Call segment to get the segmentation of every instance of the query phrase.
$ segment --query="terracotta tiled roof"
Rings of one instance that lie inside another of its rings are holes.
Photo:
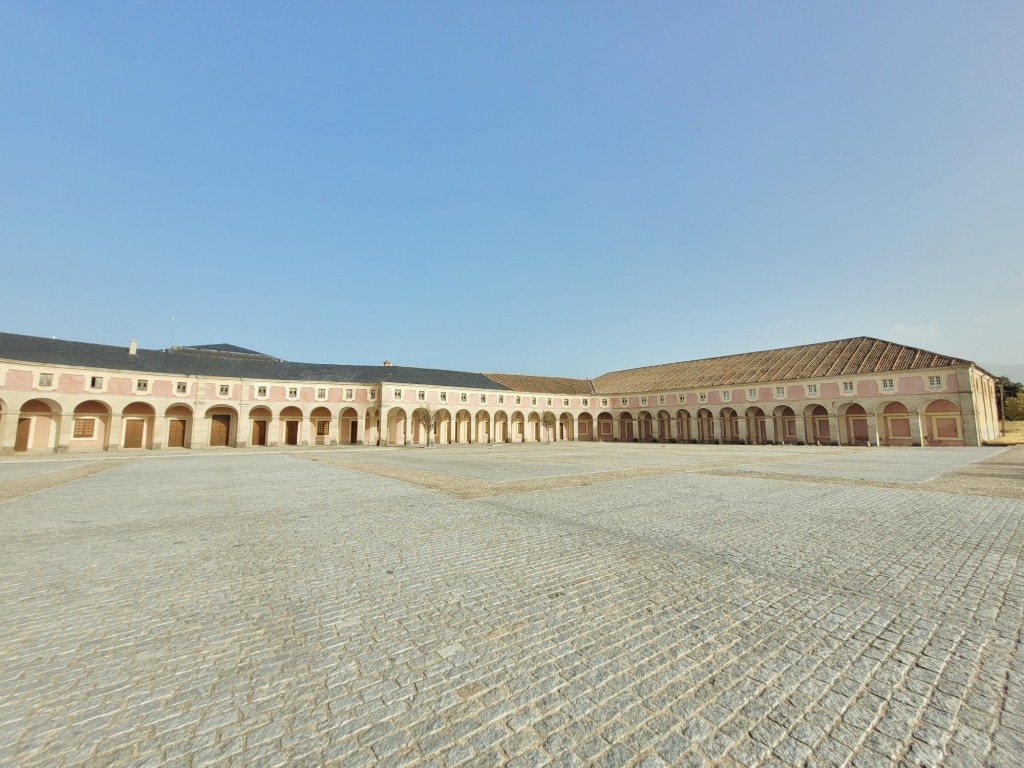
[[[496,382],[513,390],[525,392],[560,394],[589,395],[594,393],[592,382],[587,379],[510,374],[489,373],[485,375]]]
[[[640,392],[747,384],[894,371],[902,371],[970,364],[968,361],[870,337],[858,337],[849,339],[638,368],[603,374],[592,381],[596,393]]]

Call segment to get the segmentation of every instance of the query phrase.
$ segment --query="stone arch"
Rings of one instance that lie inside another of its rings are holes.
[[[435,416],[435,442],[439,444],[451,444],[453,441],[453,426],[452,422],[453,418],[451,412],[445,408],[441,408],[436,411]]]
[[[691,430],[691,415],[689,411],[685,409],[678,409],[676,413],[676,417],[678,438],[680,442],[692,442],[695,440]]]
[[[264,447],[269,446],[270,438],[270,425],[273,419],[272,413],[269,407],[263,405],[259,405],[250,409],[248,416],[249,426],[249,446]]]
[[[780,405],[774,408],[772,416],[773,421],[773,425],[777,443],[794,445],[800,442],[802,439],[798,430],[798,424],[796,414],[793,408],[787,405]]]
[[[740,442],[739,421],[737,412],[731,407],[726,407],[719,410],[719,419],[721,427],[721,443],[736,444]]]
[[[231,406],[221,404],[207,408],[204,421],[208,428],[208,446],[215,447],[237,446],[237,433],[239,421],[238,412]]]
[[[470,443],[472,436],[471,432],[472,424],[472,415],[467,409],[460,409],[455,416],[455,443]]]
[[[829,445],[833,440],[828,410],[822,405],[818,403],[810,403],[803,409],[806,433],[810,436],[810,442],[816,445]]]
[[[921,410],[923,417],[922,432],[924,440],[928,445],[939,446],[966,446],[962,415],[958,405],[947,399],[938,399],[930,402]]]
[[[510,442],[525,442],[526,438],[526,433],[525,418],[523,413],[519,411],[514,411],[511,417],[511,431]]]
[[[23,452],[55,450],[60,420],[61,407],[57,402],[46,398],[33,398],[22,404],[18,415],[14,448],[14,452]]]
[[[279,414],[279,431],[278,440],[279,444],[289,446],[298,446],[303,442],[302,427],[304,421],[303,412],[298,406],[291,405],[283,408]]]
[[[358,411],[352,407],[345,407],[339,415],[339,436],[338,440],[339,444],[347,444],[352,445],[360,443],[359,423],[360,419]]]
[[[474,442],[486,444],[492,442],[490,422],[490,414],[485,410],[481,410],[476,413],[474,432],[475,438]]]
[[[640,442],[646,442],[654,440],[653,428],[654,422],[652,414],[648,410],[644,410],[638,413],[637,424],[637,435]]]
[[[556,435],[558,441],[571,441],[575,440],[575,424],[572,414],[567,412],[562,412],[558,418],[557,431]]]
[[[163,445],[167,448],[191,448],[192,442],[193,420],[193,410],[188,404],[178,403],[170,406],[165,410],[164,419],[166,439]]]
[[[710,410],[706,408],[699,409],[696,416],[697,432],[697,440],[701,443],[710,443],[715,442],[714,417]]]
[[[632,414],[627,411],[619,413],[619,439],[624,442],[631,442],[635,439],[639,439],[634,428],[634,420]]]
[[[130,403],[122,408],[120,434],[111,436],[119,441],[119,446],[126,449],[153,448],[155,420],[155,408],[148,402],[135,401]]]
[[[593,441],[597,439],[594,427],[594,417],[589,413],[581,413],[577,419],[577,439],[583,441]]]
[[[536,442],[540,442],[542,438],[541,429],[542,429],[540,413],[535,412],[531,412],[528,417],[528,427],[527,431],[530,441]]]
[[[336,444],[337,440],[332,433],[332,429],[333,421],[331,412],[327,407],[321,406],[317,406],[311,410],[308,421],[311,438],[311,442],[316,445],[325,445]]]
[[[664,442],[675,439],[672,433],[672,421],[670,413],[663,409],[658,411],[657,416],[657,439]]]
[[[747,408],[744,415],[746,421],[747,429],[748,442],[752,444],[763,445],[769,443],[767,426],[768,422],[767,416],[762,408],[755,406]]]
[[[614,418],[610,412],[600,412],[597,418],[595,439],[599,441],[612,441],[614,438]]]
[[[494,415],[494,442],[510,442],[509,421],[508,414],[503,410],[499,410]]]
[[[110,406],[98,400],[85,400],[74,407],[72,430],[68,450],[102,450],[107,448],[112,412]]]
[[[856,402],[846,402],[839,407],[839,441],[840,445],[867,446],[872,443],[871,428],[871,418],[863,405]]]
[[[911,422],[911,418],[918,418],[916,414],[912,414],[904,403],[897,401],[892,401],[881,405],[877,413],[881,421],[880,434],[880,443],[891,446],[908,446],[913,445],[913,432]]]

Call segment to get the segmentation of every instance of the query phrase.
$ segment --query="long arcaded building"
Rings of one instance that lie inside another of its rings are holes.
[[[226,344],[159,349],[104,345],[0,333],[0,453],[25,452],[348,444],[379,445],[426,444],[429,426],[432,441],[440,444],[553,441],[637,441],[769,444],[948,446],[978,445],[999,435],[993,377],[973,362],[881,340],[863,337],[618,371],[587,379],[454,371],[390,365],[372,366],[295,363]]]

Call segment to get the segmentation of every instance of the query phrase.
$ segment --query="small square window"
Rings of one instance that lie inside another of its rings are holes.
[[[535,397],[531,397],[531,404],[532,406],[536,406],[537,404],[537,398]]]
[[[818,384],[808,384],[807,390],[809,395],[818,395]]]
[[[521,405],[522,401],[522,400],[521,396],[515,396],[515,404],[517,405]]]
[[[854,393],[854,385],[852,381],[847,381],[842,384],[844,394]]]
[[[485,394],[480,394],[479,396],[479,400],[481,404],[486,404],[487,402],[487,395]]]
[[[440,402],[443,403],[447,403],[447,392],[443,391],[439,393]]]
[[[942,384],[942,376],[929,376],[929,387],[933,389],[937,389],[941,388]]]
[[[92,418],[74,418],[73,438],[94,438],[95,420]]]
[[[505,402],[505,396],[503,395],[499,395],[498,394],[497,399],[498,404],[503,405]]]
[[[722,397],[723,401],[731,401],[732,392],[727,390],[726,391],[722,391]]]
[[[547,398],[546,400],[546,404],[548,407],[552,406],[552,398]]]
[[[369,391],[369,399],[373,401],[376,397],[376,392],[375,388],[371,388]]]
[[[703,392],[698,394],[698,401],[702,403],[706,403],[708,399],[708,397],[707,393]]]
[[[266,386],[259,386],[257,389],[257,397],[263,398],[267,398],[268,391]]]
[[[882,381],[882,387],[883,391],[889,391],[891,392],[894,388],[894,380],[891,378],[883,378]],[[845,392],[845,385],[844,390]]]
[[[53,377],[51,373],[40,373],[39,376],[39,387],[48,387],[52,386]]]
[[[570,403],[570,402],[569,398],[563,398],[563,407],[569,407]]]
[[[298,388],[288,388],[288,398],[292,399],[296,399],[298,396]]]
[[[330,420],[319,420],[317,423],[317,427],[316,434],[319,436],[326,436],[329,434]]]
[[[417,392],[417,400],[420,401],[425,401],[426,399],[426,395],[425,391],[421,390]]]
[[[747,393],[748,399],[753,400],[757,399],[757,388],[750,388]]]
[[[223,385],[219,385],[219,396],[224,397],[229,396],[229,385],[225,385],[221,384]]]
[[[317,388],[317,399],[322,400],[326,399],[327,395],[327,388]]]
[[[784,386],[779,386],[775,388],[775,393],[776,397],[784,397],[786,394],[786,390]]]
[[[640,398],[640,404],[645,407],[648,403],[648,399],[645,395]]]
[[[666,396],[664,395],[659,395],[659,404],[663,406],[666,402]]]
[[[468,394],[464,392],[460,393],[460,402],[463,403],[467,403],[468,401]]]
[[[620,398],[620,407],[624,407],[628,406],[628,398]]]
[[[176,394],[187,394],[188,386],[187,382],[176,382]]]
[[[136,388],[137,392],[148,392],[148,380],[143,379],[139,379],[136,384]]]
[[[352,400],[354,397],[354,390],[350,388],[345,390],[345,400]],[[370,397],[373,398],[372,390]]]
[[[102,388],[103,384],[103,377],[97,376],[93,376],[90,380],[90,388],[94,389],[98,389]]]
[[[394,389],[393,393],[394,399],[399,400],[403,399],[402,398],[402,390],[400,389]]]
[[[600,402],[602,407],[607,407],[610,401],[606,398],[601,398]]]
[[[582,407],[589,407],[589,399],[587,398],[583,398],[582,401]]]

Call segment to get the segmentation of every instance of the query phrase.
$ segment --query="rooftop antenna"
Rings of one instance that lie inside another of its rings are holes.
[[[170,341],[170,347],[173,348],[174,346],[174,325],[175,317],[173,312],[170,319],[171,320]]]

